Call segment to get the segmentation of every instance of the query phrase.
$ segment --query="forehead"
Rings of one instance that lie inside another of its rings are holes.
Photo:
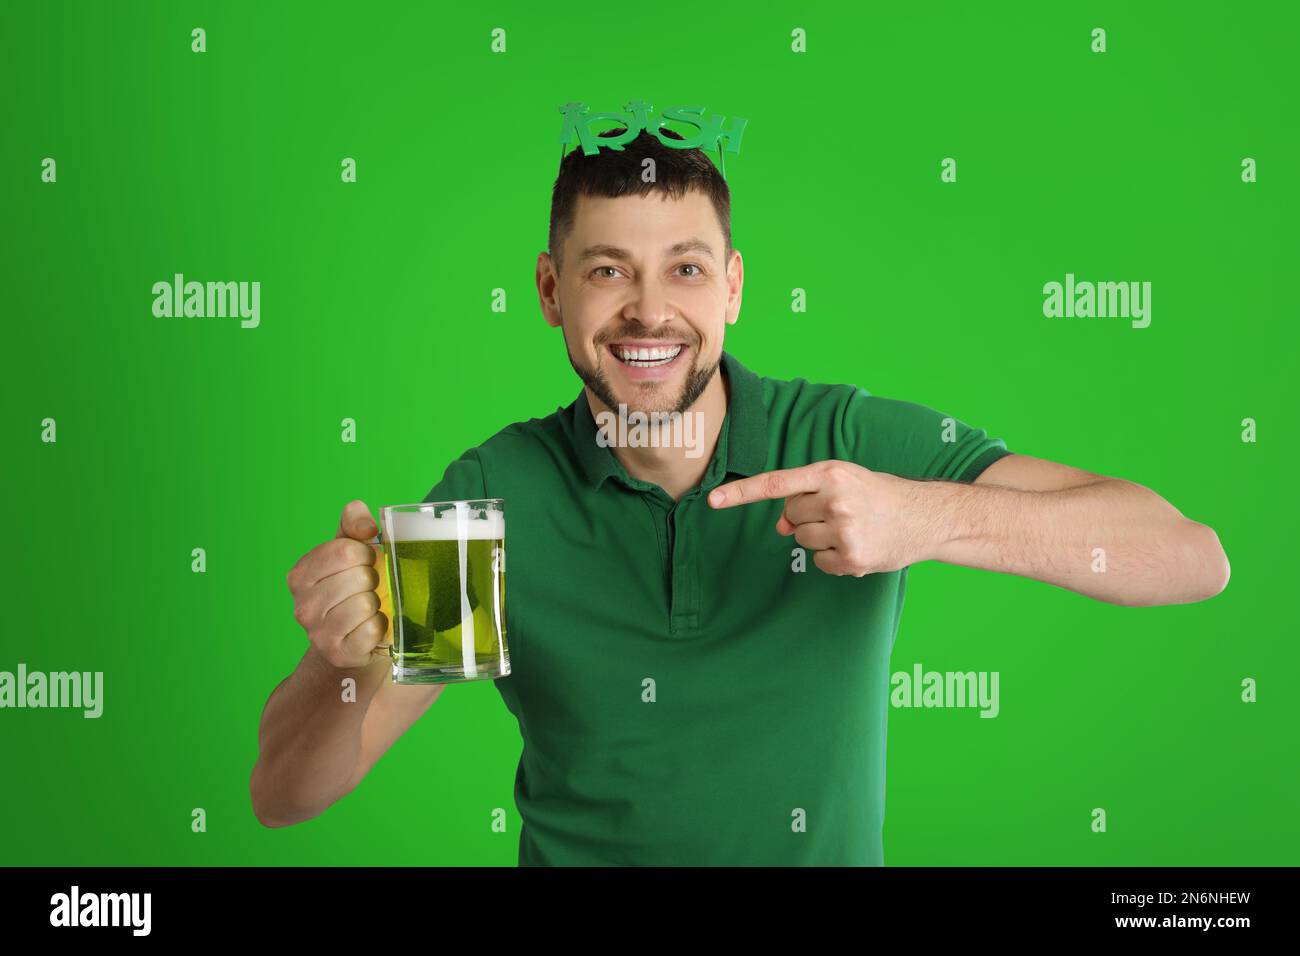
[[[697,236],[706,240],[721,255],[723,247],[723,235],[714,207],[706,195],[698,190],[689,190],[676,200],[659,189],[646,194],[611,197],[580,195],[576,203],[573,229],[565,244],[585,246],[595,243],[606,243],[627,248],[660,248],[689,236]]]

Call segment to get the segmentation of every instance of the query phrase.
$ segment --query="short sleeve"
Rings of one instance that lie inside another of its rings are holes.
[[[446,467],[442,478],[424,497],[423,502],[435,502],[461,500],[478,500],[490,497],[486,492],[484,475],[476,449],[469,449]]]
[[[907,478],[972,482],[992,463],[1010,453],[1003,439],[991,437],[985,431],[952,416],[917,403],[873,396],[861,388],[855,388],[845,407],[842,418],[843,438],[855,461],[865,467]]]

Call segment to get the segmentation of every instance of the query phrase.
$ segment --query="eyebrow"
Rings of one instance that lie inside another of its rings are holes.
[[[632,257],[630,251],[608,244],[597,244],[588,247],[582,251],[578,257],[579,262],[600,258],[609,258],[624,261],[630,261]],[[707,257],[712,261],[714,257],[711,246],[705,241],[697,237],[677,242],[665,249],[665,257],[672,257],[693,252]]]

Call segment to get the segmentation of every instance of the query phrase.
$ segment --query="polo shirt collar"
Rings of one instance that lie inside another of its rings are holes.
[[[710,464],[709,473],[714,473],[718,456],[722,456],[726,472],[748,476],[759,472],[766,462],[768,447],[767,437],[768,419],[760,378],[724,349],[719,366],[730,385],[729,403],[720,434],[714,462]],[[596,440],[598,428],[583,388],[565,412],[573,452],[591,485],[599,489],[607,477],[616,476],[629,484],[633,481],[610,447],[602,447]]]

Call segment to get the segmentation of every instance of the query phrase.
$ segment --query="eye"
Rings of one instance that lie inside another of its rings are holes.
[[[609,270],[617,273],[617,267],[611,266],[600,266],[592,270],[592,275],[598,278],[613,278],[613,276],[599,275],[605,270]]]
[[[678,267],[681,268],[686,268],[695,269],[697,273],[685,277],[694,278],[704,274],[703,269],[695,263],[686,263]]]

